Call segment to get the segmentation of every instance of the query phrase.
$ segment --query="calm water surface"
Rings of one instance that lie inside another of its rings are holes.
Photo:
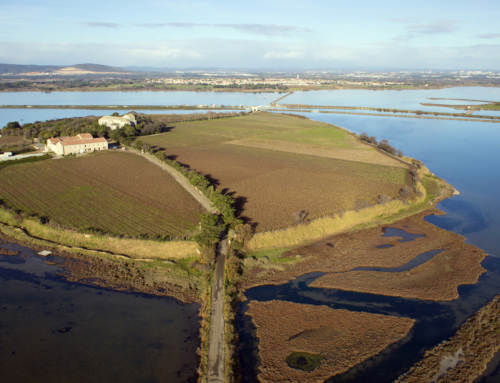
[[[296,92],[282,100],[281,103],[292,104],[298,104],[317,105],[324,106],[328,105],[335,106],[349,106],[383,108],[391,108],[411,110],[417,110],[437,112],[454,112],[454,109],[441,107],[423,106],[419,103],[429,103],[453,105],[473,105],[478,104],[473,102],[450,100],[429,100],[429,98],[445,98],[496,101],[500,102],[500,88],[468,87],[461,88],[450,88],[435,90],[405,90],[401,91],[391,90],[343,90],[321,91]],[[500,115],[497,111],[495,115]]]
[[[152,92],[142,91],[132,92],[54,92],[50,93],[38,92],[24,92],[0,93],[0,105],[186,105],[197,105],[201,104],[206,105],[265,105],[279,98],[280,94],[275,92],[263,93],[221,92],[164,91]]]
[[[18,250],[31,257],[24,259],[20,256],[0,256],[0,374],[2,382],[16,383],[59,382],[111,382],[196,382],[197,357],[195,351],[199,345],[198,304],[184,304],[174,299],[131,293],[120,292],[68,282],[56,274],[62,269],[45,263],[44,259],[29,249],[3,244],[2,247]],[[48,257],[61,263],[61,258]]]

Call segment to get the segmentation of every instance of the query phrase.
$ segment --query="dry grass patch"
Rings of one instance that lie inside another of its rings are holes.
[[[395,273],[386,272],[356,271],[341,273],[329,273],[311,283],[309,287],[337,289],[390,296],[428,300],[449,301],[459,298],[458,285],[475,284],[479,278],[486,270],[480,265],[486,254],[472,245],[456,242],[430,260],[408,271]]]
[[[333,222],[338,221],[337,229],[340,234],[323,236],[321,240],[280,253],[280,259],[294,261],[283,263],[276,267],[258,265],[244,274],[241,284],[243,289],[266,284],[283,284],[303,274],[319,271],[332,273],[332,277],[324,276],[323,280],[335,280],[337,273],[344,273],[358,267],[384,267],[389,268],[403,266],[420,254],[433,250],[450,249],[438,263],[432,263],[420,269],[424,271],[411,279],[406,275],[401,276],[402,280],[408,280],[407,289],[413,294],[441,299],[448,299],[455,296],[457,286],[463,283],[473,283],[484,270],[479,266],[485,254],[471,246],[462,244],[465,238],[459,235],[439,228],[425,221],[424,217],[430,214],[443,214],[434,208],[383,226],[401,229],[413,234],[425,234],[425,238],[416,238],[412,241],[402,243],[398,241],[398,237],[383,237],[382,225],[347,233],[348,226],[341,225],[342,219],[329,219]],[[369,288],[360,278],[356,280],[368,291],[372,292],[377,288],[383,289],[384,283],[379,287],[375,278],[369,279]],[[297,233],[297,239],[306,239],[312,237],[309,232]],[[392,280],[389,273],[378,273],[381,279]],[[358,291],[354,285],[342,284],[345,289]],[[250,244],[261,236],[266,237],[271,233],[256,234]],[[283,231],[286,236],[283,242],[289,242],[289,230]],[[452,267],[454,272],[435,274],[439,271],[447,270]],[[380,248],[376,246],[392,243],[393,247]],[[396,285],[386,289],[389,293],[398,289]],[[443,291],[438,290],[443,286],[448,287]],[[374,220],[367,215],[367,222]],[[314,221],[311,225],[304,227],[304,231],[315,223]],[[330,287],[326,282],[321,287]],[[358,217],[352,223],[361,221]],[[276,247],[282,247],[278,241]]]
[[[53,246],[57,247],[62,246],[72,247],[76,250],[81,249],[102,251],[125,256],[135,259],[180,259],[193,257],[197,256],[198,243],[187,241],[165,241],[167,242],[146,240],[111,238],[106,236],[96,235],[87,235],[65,230],[56,229],[45,225],[40,224],[37,220],[26,218],[20,223],[11,212],[0,209],[0,221],[8,225],[19,226],[24,227],[29,237],[20,230],[9,226],[2,225],[2,230],[5,234],[21,241],[30,242],[34,239],[29,236],[37,238],[41,240],[40,246]],[[44,240],[52,242],[44,244]]]
[[[360,312],[352,312],[345,310],[337,310],[324,306],[315,306],[282,301],[259,302],[252,301],[246,314],[251,316],[257,328],[257,336],[260,340],[259,349],[261,360],[258,378],[260,382],[316,382],[323,381],[330,377],[344,372],[379,353],[390,345],[401,340],[407,335],[414,323],[412,319]],[[304,371],[289,366],[285,360],[295,352],[324,357],[312,371]]]

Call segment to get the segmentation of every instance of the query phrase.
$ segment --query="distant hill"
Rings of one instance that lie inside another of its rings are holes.
[[[62,68],[62,66],[42,65],[43,66],[35,65],[26,65],[4,64],[0,64],[0,74],[10,73],[15,74],[25,73],[30,72],[52,72],[58,69]]]
[[[69,66],[39,65],[27,65],[5,64],[0,64],[0,74],[6,74],[8,73],[16,75],[25,74],[38,74],[58,72],[62,74],[72,74],[76,75],[81,74],[106,73],[130,73],[130,70],[97,64],[85,63],[87,64],[80,64]]]
[[[86,64],[82,64],[72,65],[71,67],[77,68],[82,70],[94,72],[99,73],[105,72],[122,73],[128,73],[131,71],[126,69],[108,66],[97,64],[92,64],[88,63]]]

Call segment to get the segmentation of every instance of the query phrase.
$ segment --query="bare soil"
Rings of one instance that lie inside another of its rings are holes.
[[[403,339],[409,332],[415,321],[409,318],[388,316],[384,315],[333,309],[325,306],[315,306],[282,301],[259,302],[252,301],[248,312],[256,326],[261,360],[258,378],[260,382],[322,382],[332,376],[343,373],[352,367],[379,353],[390,345]],[[286,358],[294,352],[306,352],[312,354],[319,354],[324,357],[319,366],[312,371],[307,372],[287,366]]]
[[[9,147],[22,145],[26,143],[30,142],[23,137],[25,136],[3,136],[5,137],[0,137],[0,147],[4,145],[8,145]]]
[[[405,182],[404,169],[363,163],[289,153],[264,149],[222,144],[182,149],[173,149],[168,153],[181,163],[186,164],[211,180],[218,188],[232,195],[237,201],[236,207],[239,213],[248,223],[252,224],[256,233],[288,227],[295,223],[293,212],[307,210],[311,219],[338,212],[343,208],[347,210],[353,209],[356,199],[375,201],[380,194],[386,194],[395,197]]]

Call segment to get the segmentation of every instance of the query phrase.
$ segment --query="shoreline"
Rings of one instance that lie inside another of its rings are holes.
[[[131,292],[138,292],[163,297],[169,297],[187,304],[195,303],[200,304],[201,300],[197,297],[194,289],[183,290],[177,286],[161,282],[162,276],[158,276],[156,281],[154,277],[149,276],[149,280],[145,282],[144,274],[133,259],[126,263],[118,262],[105,259],[90,255],[68,253],[55,247],[43,246],[27,241],[23,241],[0,232],[0,244],[10,243],[22,246],[38,252],[49,249],[53,252],[51,255],[61,257],[66,259],[65,263],[56,265],[64,271],[57,274],[72,282],[77,282],[111,289],[116,291]]]
[[[66,277],[69,281],[86,283],[109,288],[119,291],[135,291],[160,296],[169,296],[185,303],[202,303],[198,296],[199,292],[195,281],[185,281],[184,286],[179,283],[183,280],[182,276],[175,275],[167,269],[159,267],[163,263],[166,267],[170,261],[141,259],[136,259],[103,251],[70,246],[31,236],[27,231],[17,227],[0,223],[0,241],[11,243],[29,248],[38,252],[49,249],[56,255],[68,259],[63,265],[58,265],[68,273]],[[171,282],[165,281],[165,276],[171,274]],[[6,230],[6,226],[12,229],[11,233]],[[16,233],[23,238],[16,237]]]

